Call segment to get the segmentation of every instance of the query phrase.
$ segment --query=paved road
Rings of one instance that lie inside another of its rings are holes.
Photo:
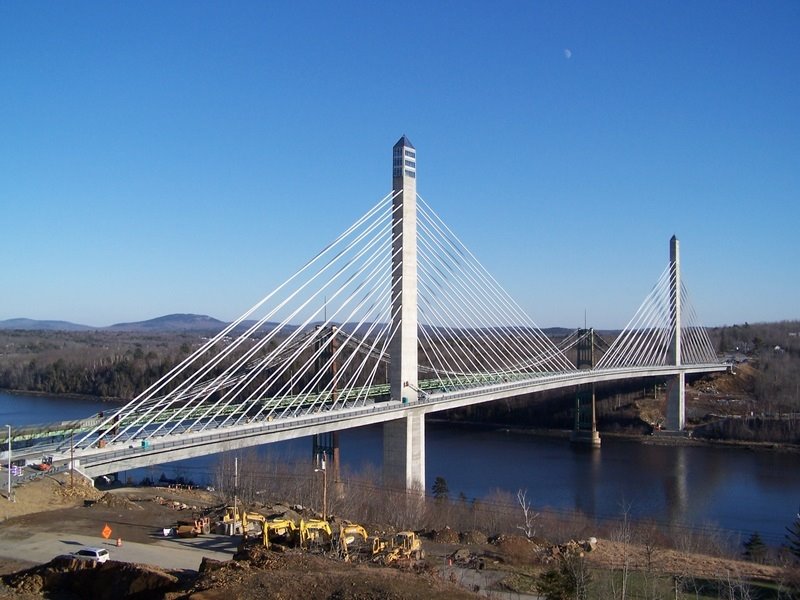
[[[198,570],[201,561],[204,556],[218,560],[228,560],[234,555],[237,538],[215,535],[206,535],[191,539],[167,538],[148,544],[123,542],[122,547],[116,547],[116,540],[106,540],[101,537],[70,534],[38,532],[25,535],[7,535],[8,531],[1,531],[0,536],[0,557],[37,563],[46,563],[59,554],[68,554],[80,549],[83,545],[108,548],[111,560],[155,565],[168,569],[181,569]]]

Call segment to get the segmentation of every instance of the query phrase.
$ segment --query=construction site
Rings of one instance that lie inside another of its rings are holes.
[[[547,574],[562,573],[565,565],[580,566],[591,589],[602,591],[628,568],[634,587],[643,581],[673,593],[678,580],[682,590],[699,589],[723,573],[740,581],[784,581],[789,572],[775,566],[721,557],[699,547],[690,552],[652,546],[662,533],[635,528],[627,542],[620,542],[614,530],[594,530],[597,537],[580,534],[595,527],[587,522],[556,523],[545,513],[525,513],[518,508],[506,515],[495,505],[482,513],[477,506],[470,507],[471,523],[460,503],[352,489],[330,494],[330,503],[321,503],[320,488],[308,488],[307,496],[316,506],[225,497],[217,491],[168,487],[114,487],[104,491],[64,475],[43,477],[17,489],[17,501],[3,506],[5,519],[0,524],[0,598],[185,599],[235,598],[332,599],[341,600],[423,598],[539,598],[538,587]],[[107,549],[108,562],[77,561],[75,551],[86,546]],[[420,521],[455,525],[416,528]],[[347,518],[356,514],[368,517],[359,521]]]

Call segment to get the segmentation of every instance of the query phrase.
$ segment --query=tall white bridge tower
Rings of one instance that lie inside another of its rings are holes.
[[[416,168],[417,164],[416,149],[404,134],[393,147],[392,184],[393,195],[392,212],[392,248],[391,273],[392,340],[390,344],[390,399],[413,405],[418,399],[418,313]],[[385,484],[425,491],[425,416],[423,411],[411,408],[404,417],[383,424],[383,468]]]

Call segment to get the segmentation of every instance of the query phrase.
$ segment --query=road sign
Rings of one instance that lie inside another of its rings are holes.
[[[104,539],[109,539],[110,535],[111,537],[112,530],[108,525],[106,523],[102,531],[102,535]]]

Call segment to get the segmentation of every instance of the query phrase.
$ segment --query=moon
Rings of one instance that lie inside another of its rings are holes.
[[[565,48],[567,49],[564,49],[564,55],[566,59],[570,59],[572,56],[572,52],[569,48]]]

